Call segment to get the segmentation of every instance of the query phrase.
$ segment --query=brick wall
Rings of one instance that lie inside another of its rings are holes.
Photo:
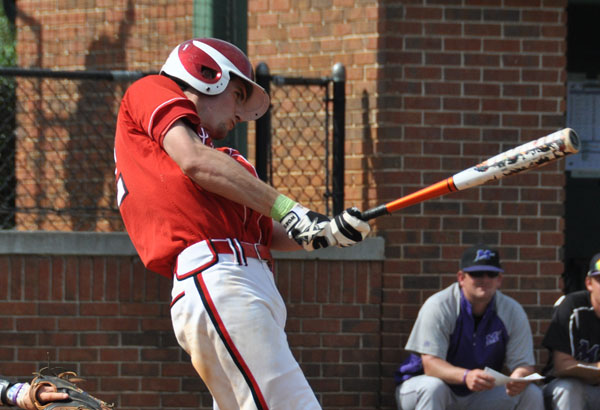
[[[380,45],[378,88],[377,140],[373,143],[372,160],[380,165],[371,180],[379,202],[389,200],[440,180],[497,153],[564,127],[566,66],[565,51],[565,1],[465,1],[384,3],[381,13],[383,30]],[[564,162],[537,171],[412,207],[402,211],[396,216],[378,221],[378,228],[387,241],[387,260],[383,275],[384,289],[384,361],[389,360],[388,373],[399,359],[398,348],[404,344],[418,309],[426,297],[454,281],[460,255],[465,246],[481,241],[498,246],[507,271],[502,289],[524,305],[531,321],[535,346],[539,347],[551,313],[551,306],[560,294],[560,275],[563,271],[561,248],[563,244]],[[546,362],[545,352],[541,348],[537,353],[538,363]]]
[[[18,64],[22,67],[33,67],[98,70],[105,69],[123,69],[145,71],[158,70],[168,54],[175,45],[192,35],[193,23],[193,0],[183,0],[174,5],[167,1],[144,2],[129,0],[19,0],[17,7],[17,19],[18,31],[17,44]]]
[[[138,258],[6,256],[0,258],[2,273],[0,291],[3,309],[0,316],[1,374],[21,379],[48,364],[74,370],[87,379],[84,386],[108,401],[116,403],[119,409],[159,408],[163,409],[196,408],[210,405],[208,394],[189,394],[199,389],[204,390],[186,356],[178,346],[171,328],[169,315],[170,285],[162,276],[145,272]]]
[[[51,256],[16,255],[0,257],[0,312],[0,375],[20,380],[47,365],[74,370],[87,379],[82,386],[123,410],[155,409],[212,408],[212,399],[174,337],[169,316],[170,281],[159,275],[146,271],[137,257],[70,256]],[[277,283],[287,303],[288,315],[287,330],[292,349],[325,408],[374,409],[379,403],[380,318],[381,262],[347,262],[286,261],[276,261]]]
[[[250,54],[258,60],[266,60],[274,72],[325,74],[336,61],[345,64],[348,72],[347,98],[346,203],[367,208],[403,196],[447,177],[497,153],[564,127],[566,64],[566,1],[473,1],[469,0],[384,2],[329,0],[308,7],[304,1],[249,1]],[[393,406],[391,373],[405,354],[402,349],[420,306],[429,295],[454,282],[460,256],[465,247],[481,240],[499,247],[507,272],[502,289],[524,305],[530,318],[539,363],[545,363],[546,354],[539,346],[554,302],[561,293],[563,231],[564,163],[559,163],[525,175],[414,206],[375,221],[376,233],[386,239],[386,259],[382,274],[382,409]]]
[[[367,189],[367,176],[374,168],[365,155],[365,138],[368,142],[376,128],[375,101],[377,90],[377,76],[379,9],[377,1],[318,1],[309,6],[306,2],[286,0],[268,0],[264,1],[249,1],[249,40],[248,51],[253,61],[266,61],[272,73],[301,76],[331,76],[333,65],[340,62],[345,66],[347,79],[346,90],[347,106],[345,200],[349,203],[366,208],[368,199],[375,194]]]
[[[344,63],[347,72],[346,204],[367,208],[404,195],[442,179],[499,152],[564,127],[566,0],[449,0],[443,1],[249,0],[249,54],[254,62],[266,61],[274,74],[329,75],[335,62]],[[549,319],[551,303],[560,295],[563,239],[564,164],[558,163],[528,174],[424,203],[374,221],[376,234],[386,239],[386,262],[358,263],[283,261],[278,264],[278,282],[289,307],[289,336],[292,348],[326,408],[393,408],[392,372],[404,355],[402,348],[424,298],[453,282],[463,248],[480,240],[499,246],[507,273],[502,289],[524,305],[530,318],[537,348]],[[1,373],[18,376],[31,372],[45,361],[47,350],[84,373],[92,373],[93,387],[118,401],[120,408],[179,408],[211,405],[207,394],[188,394],[202,387],[169,333],[166,284],[155,276],[143,274],[137,259],[7,257],[2,260],[10,273],[3,302],[18,314],[2,316]],[[173,45],[191,35],[192,2],[140,4],[92,1],[19,1],[19,61],[22,66],[72,68],[156,70]],[[81,289],[67,278],[90,282]],[[537,351],[540,364],[546,359],[543,351]],[[88,272],[93,268],[102,271],[100,277]],[[57,278],[47,279],[56,266]]]
[[[107,194],[112,188],[114,176],[110,164],[103,176],[95,169],[98,163],[112,164],[114,129],[109,129],[96,140],[90,139],[89,126],[99,133],[105,128],[103,120],[108,117],[112,123],[112,113],[118,109],[119,101],[110,92],[100,97],[101,89],[79,82],[47,82],[37,79],[18,79],[17,98],[22,104],[26,100],[29,111],[18,111],[16,120],[20,126],[16,145],[17,191],[16,206],[20,208],[36,207],[50,209],[62,209],[70,201],[80,208],[108,207],[115,198]],[[17,3],[17,53],[19,66],[68,70],[132,70],[157,73],[168,54],[176,44],[192,36],[193,18],[193,0],[178,1],[175,6],[165,2],[136,2],[132,0],[40,1],[24,0]],[[81,215],[69,218],[51,213],[42,216],[24,212],[17,214],[16,223],[20,230],[87,230],[110,231],[115,225],[85,221]],[[62,161],[75,161],[79,166],[73,167],[61,166]],[[89,151],[95,151],[95,158],[87,161],[81,159],[92,155]],[[38,155],[29,155],[33,150],[32,141]],[[94,116],[93,120],[81,120],[87,116]],[[97,105],[93,113],[89,112],[93,104]]]

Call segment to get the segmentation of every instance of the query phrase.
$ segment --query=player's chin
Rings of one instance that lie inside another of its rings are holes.
[[[484,287],[480,287],[476,289],[476,295],[477,295],[479,299],[484,300],[490,299],[492,298],[494,294],[494,290],[489,288]]]
[[[221,140],[225,139],[228,135],[230,130],[226,127],[222,126],[224,127],[219,127],[215,129],[212,133],[209,133],[209,134],[213,140]]]

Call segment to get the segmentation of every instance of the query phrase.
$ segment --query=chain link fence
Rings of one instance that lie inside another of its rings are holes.
[[[265,116],[257,121],[256,131],[257,135],[256,150],[257,170],[261,178],[273,185],[280,192],[319,212],[329,215],[341,212],[343,208],[343,198],[345,98],[345,74],[344,67],[340,65],[335,66],[331,77],[312,78],[271,75],[266,64],[262,63],[257,68],[257,81],[271,94],[271,108]]]
[[[116,204],[114,182],[114,133],[119,105],[126,88],[145,73],[114,71],[82,71],[74,72],[34,69],[0,68],[0,102],[4,108],[0,122],[0,229],[63,231],[120,231],[124,229]],[[257,162],[269,157],[269,180],[276,188],[316,210],[329,214],[334,196],[332,151],[334,144],[330,136],[332,128],[329,91],[332,79],[293,79],[271,76],[272,109],[261,121],[269,121],[268,129],[276,130],[267,146],[258,143],[259,124],[257,122]],[[256,167],[267,168],[265,164]]]
[[[0,225],[2,229],[78,231],[118,231],[124,229],[116,206],[114,188],[114,157],[113,150],[114,132],[119,104],[125,90],[130,83],[144,74],[114,71],[110,72],[64,72],[30,69],[0,68],[1,97],[4,115],[0,120],[0,152],[2,156],[0,178]]]

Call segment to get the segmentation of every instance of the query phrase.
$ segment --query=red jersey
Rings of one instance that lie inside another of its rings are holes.
[[[183,119],[194,128],[206,145],[213,146],[210,138],[202,127],[195,106],[173,81],[163,76],[154,75],[142,78],[130,86],[123,98],[118,115],[115,142],[117,197],[119,209],[127,231],[146,268],[170,278],[175,259],[182,250],[193,244],[206,239],[236,238],[243,242],[258,243],[271,246],[273,220],[244,206],[205,190],[184,174],[172,158],[167,154],[162,145],[165,134],[176,120]],[[230,148],[217,148],[236,160],[252,174],[257,176],[255,169],[238,151]]]

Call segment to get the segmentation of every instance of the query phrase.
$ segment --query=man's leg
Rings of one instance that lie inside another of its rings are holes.
[[[517,396],[518,402],[515,410],[544,410],[544,400],[542,390],[536,384],[530,383],[527,387],[522,393]]]
[[[587,410],[592,410],[596,409],[600,407],[600,389],[598,385],[591,385],[586,383],[584,386],[584,392],[586,407]]]
[[[555,410],[585,410],[585,392],[584,383],[574,378],[556,378],[543,387],[543,392],[545,401],[548,409]]]
[[[409,379],[396,388],[396,400],[399,410],[446,410],[454,401],[454,395],[446,383],[444,383],[441,379],[424,375],[420,375]]]
[[[272,274],[265,263],[249,258],[247,267],[225,262],[221,262],[198,274],[182,281],[174,280],[173,298],[185,293],[172,307],[171,312],[174,329],[180,345],[190,354],[194,367],[207,385],[220,410],[277,408],[283,410],[316,410],[321,408],[314,394],[289,348],[284,330],[286,313],[285,305],[278,292]]]
[[[466,410],[510,410],[514,409],[518,401],[517,396],[512,397],[507,394],[504,386],[497,386],[490,390],[475,392],[465,396],[458,396],[457,398],[458,404],[457,409]]]

